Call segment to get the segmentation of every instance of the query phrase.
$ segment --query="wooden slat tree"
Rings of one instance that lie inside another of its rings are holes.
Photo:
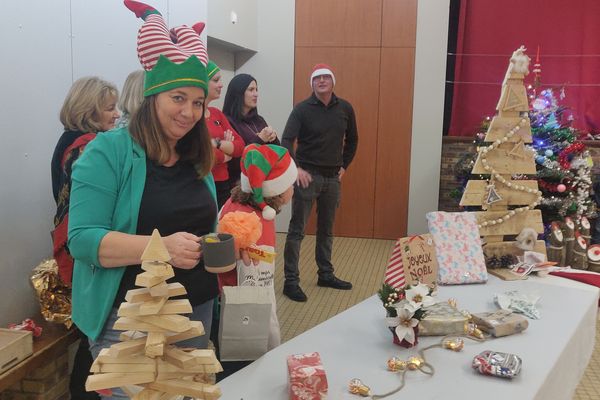
[[[484,237],[486,256],[500,256],[509,254],[522,255],[523,250],[515,246],[515,242],[504,237],[517,235],[525,228],[532,228],[540,235],[544,230],[541,211],[534,209],[540,202],[542,193],[538,190],[537,180],[513,180],[514,175],[536,175],[535,154],[524,145],[532,142],[531,126],[528,116],[529,107],[527,93],[523,80],[528,71],[529,58],[524,54],[525,50],[522,46],[513,53],[503,82],[499,101],[496,108],[496,114],[491,121],[484,140],[487,145],[479,148],[478,157],[472,171],[472,175],[486,175],[488,180],[469,180],[460,203],[461,206],[479,206],[483,210],[476,213],[481,236]],[[546,254],[544,241],[537,239],[534,250]]]
[[[166,280],[174,276],[173,267],[166,262],[171,259],[157,230],[154,230],[151,239],[142,256],[142,272],[136,276],[136,285],[143,288],[130,290],[126,293],[126,302],[122,303],[118,311],[119,318],[114,325],[114,329],[126,331],[120,335],[120,342],[102,350],[91,367],[93,374],[88,377],[85,389],[89,391],[120,387],[132,398],[138,400],[164,400],[176,398],[180,395],[201,399],[216,400],[221,394],[219,387],[210,383],[215,373],[222,371],[222,367],[216,358],[213,350],[182,349],[171,344],[205,334],[201,321],[191,321],[188,317],[178,314],[188,314],[193,311],[188,299],[169,300],[169,298],[186,294],[185,288],[179,283],[166,284]]]

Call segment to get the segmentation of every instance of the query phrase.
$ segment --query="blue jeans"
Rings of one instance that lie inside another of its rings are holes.
[[[214,299],[193,307],[193,311],[189,318],[194,321],[201,321],[204,327],[205,335],[185,340],[186,341],[177,342],[177,346],[182,347],[191,347],[203,349],[208,347],[209,336],[212,322],[213,305]],[[110,314],[106,322],[103,330],[95,342],[89,338],[90,350],[94,359],[96,359],[103,348],[108,348],[112,345],[120,342],[119,337],[122,331],[111,329],[118,318],[117,313],[118,309],[114,308]],[[119,388],[112,388],[112,396],[100,396],[104,399],[128,399],[129,397]]]
[[[301,243],[304,237],[305,227],[315,200],[317,205],[317,231],[315,249],[315,257],[319,278],[328,279],[333,276],[334,270],[331,259],[333,240],[333,227],[336,210],[339,204],[341,187],[338,177],[327,177],[311,172],[312,182],[305,188],[295,184],[292,202],[292,213],[284,250],[284,263],[285,285],[299,285],[299,270],[298,266]]]

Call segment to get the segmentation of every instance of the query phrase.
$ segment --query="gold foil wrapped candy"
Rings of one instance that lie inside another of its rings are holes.
[[[71,289],[63,283],[58,274],[58,267],[54,259],[50,259],[43,261],[33,269],[32,275],[30,279],[35,290],[39,301],[42,315],[49,322],[63,323],[68,328],[72,326],[71,313]]]
[[[460,338],[448,338],[443,340],[442,345],[445,349],[447,349],[458,352],[462,350],[464,347],[464,342],[465,341]]]
[[[425,364],[425,360],[423,358],[416,356],[411,356],[407,361],[402,360],[397,357],[393,357],[388,360],[387,363],[388,370],[394,372],[402,371],[406,369],[410,370],[414,370],[419,369]]]
[[[416,356],[413,356],[409,358],[407,362],[407,366],[409,370],[415,370],[420,368],[425,362],[425,360],[421,358]]]
[[[407,362],[402,360],[397,357],[391,357],[387,362],[387,366],[389,371],[396,372],[404,370],[407,366]]]
[[[349,385],[349,389],[350,393],[355,394],[362,395],[360,396],[366,397],[370,395],[370,389],[368,386],[364,385],[360,379],[355,378],[350,381]]]
[[[470,321],[465,326],[465,330],[468,335],[481,340],[485,339],[485,337],[483,333],[477,326],[474,322]]]

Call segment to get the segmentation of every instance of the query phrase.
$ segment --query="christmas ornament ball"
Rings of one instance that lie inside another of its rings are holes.
[[[549,157],[553,156],[553,151],[551,149],[547,149],[545,152],[545,154],[548,158]]]
[[[536,157],[536,162],[539,164],[543,164],[545,160],[545,157],[540,155]]]
[[[566,186],[563,184],[559,184],[557,187],[558,192],[562,193],[566,191]]]

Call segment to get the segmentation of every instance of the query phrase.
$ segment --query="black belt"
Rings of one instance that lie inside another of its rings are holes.
[[[305,166],[301,166],[301,168],[307,171],[312,174],[315,174],[320,175],[324,177],[330,178],[337,177],[339,173],[340,167],[325,167]]]

